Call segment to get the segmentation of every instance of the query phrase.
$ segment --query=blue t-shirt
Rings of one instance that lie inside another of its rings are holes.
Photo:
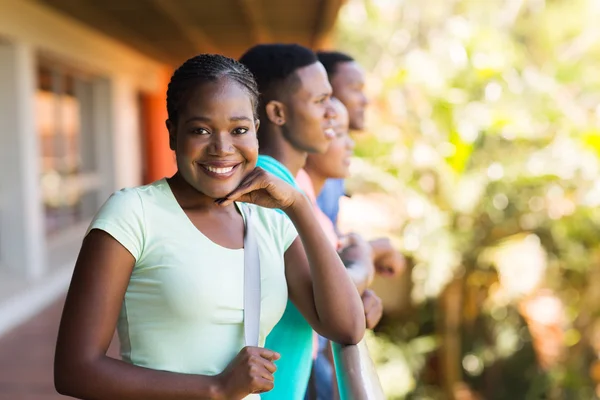
[[[317,199],[317,203],[322,212],[328,217],[337,229],[337,222],[339,211],[339,201],[342,196],[344,196],[344,179],[327,179],[323,188]]]
[[[279,400],[283,399],[290,400],[300,400],[304,398],[310,375],[312,363],[313,332],[312,328],[292,302],[288,300],[284,313],[281,319],[275,326],[267,337],[265,347],[281,354],[281,358],[276,362],[277,368],[274,389],[269,392],[261,394],[261,398],[266,399]],[[294,178],[290,171],[280,162],[269,156],[259,155],[257,166],[285,181],[299,190]]]

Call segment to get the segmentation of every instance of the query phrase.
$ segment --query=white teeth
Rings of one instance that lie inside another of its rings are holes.
[[[225,174],[230,172],[235,167],[220,168],[216,168],[206,165],[205,166],[205,167],[208,171],[219,174]]]

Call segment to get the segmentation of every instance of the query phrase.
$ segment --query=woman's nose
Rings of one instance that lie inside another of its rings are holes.
[[[362,93],[361,96],[361,104],[365,107],[369,105],[370,103],[369,99],[368,98],[365,93]]]
[[[211,155],[222,156],[232,154],[234,150],[233,144],[231,139],[231,135],[227,132],[228,133],[218,133],[212,135],[210,144],[209,149]]]
[[[325,115],[326,119],[334,119],[338,116],[334,106],[331,100],[331,99],[327,101],[326,111]]]
[[[353,151],[355,147],[355,141],[349,136],[348,135],[346,142],[346,148],[349,150]]]

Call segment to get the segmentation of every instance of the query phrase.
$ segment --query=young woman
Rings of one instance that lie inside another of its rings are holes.
[[[236,61],[219,55],[200,55],[185,62],[173,75],[167,93],[168,127],[171,149],[175,151],[178,169],[174,176],[145,186],[118,191],[105,203],[94,219],[83,242],[63,312],[55,358],[55,386],[60,393],[78,398],[131,400],[226,399],[257,398],[277,384],[273,375],[278,354],[260,347],[244,347],[243,328],[244,214],[237,202],[246,202],[253,213],[261,267],[261,300],[260,345],[281,316],[289,297],[316,331],[334,341],[350,344],[360,341],[366,327],[362,302],[334,248],[328,242],[314,215],[309,201],[289,185],[255,167],[258,152],[256,107],[259,95],[252,74]],[[119,333],[122,361],[109,358],[105,355],[116,326]],[[288,218],[268,208],[283,209]]]

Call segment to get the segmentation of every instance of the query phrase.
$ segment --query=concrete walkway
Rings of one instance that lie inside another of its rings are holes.
[[[53,400],[70,399],[56,393],[53,384],[53,364],[54,350],[64,298],[56,302],[26,323],[13,330],[0,338],[0,400]],[[118,358],[118,343],[114,339],[108,354],[112,357]]]

